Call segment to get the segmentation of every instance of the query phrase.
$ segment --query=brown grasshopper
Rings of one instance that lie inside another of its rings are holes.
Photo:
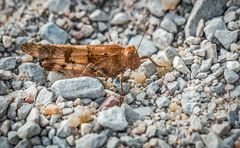
[[[21,46],[21,50],[26,53],[38,58],[41,66],[45,69],[49,71],[56,71],[61,72],[71,77],[85,76],[98,77],[116,77],[121,74],[121,92],[123,95],[122,84],[122,75],[124,71],[128,68],[132,70],[136,70],[140,65],[142,59],[150,59],[157,67],[162,67],[155,63],[151,58],[147,56],[139,57],[137,50],[139,47],[145,34],[148,27],[146,28],[137,49],[132,45],[125,47],[123,47],[117,44],[109,45],[46,45],[35,43],[26,43]]]

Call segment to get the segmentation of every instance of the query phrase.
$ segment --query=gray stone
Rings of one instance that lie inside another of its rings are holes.
[[[178,90],[179,86],[178,87],[178,82],[176,81],[172,82],[171,82],[167,84],[167,87],[170,93],[173,94]]]
[[[1,101],[0,106],[0,117],[4,116],[6,114],[8,107],[11,102],[11,99],[7,97],[1,96],[0,97],[0,103]]]
[[[32,148],[32,145],[28,139],[24,139],[20,141],[15,147],[16,148]]]
[[[218,58],[217,53],[217,48],[216,44],[210,44],[212,43],[208,44],[207,45],[202,47],[206,52],[206,58],[212,58],[213,59],[213,63],[217,62],[217,56]]]
[[[122,110],[121,108],[117,107],[112,107],[112,108],[100,112],[97,119],[97,122],[104,127],[107,127],[113,129],[115,131],[122,131],[126,129],[128,125],[128,122],[126,120],[125,114]]]
[[[34,109],[33,107],[29,114],[27,118],[27,122],[30,121],[32,121],[38,124],[39,124],[40,117],[40,113],[39,109],[35,107]]]
[[[38,124],[35,123],[30,121],[31,122],[26,122],[23,126],[18,129],[17,134],[20,138],[24,139],[25,138],[30,138],[34,136],[39,134],[41,129]]]
[[[45,137],[41,137],[41,141],[44,146],[47,146],[51,144],[51,140],[47,137],[43,136]]]
[[[37,97],[36,100],[36,104],[47,105],[47,104],[52,102],[53,100],[53,96],[54,96],[53,92],[52,92],[48,90],[46,89],[48,88],[43,87],[45,88],[42,88],[40,92],[39,92]]]
[[[179,71],[184,74],[190,74],[191,73],[189,69],[184,62],[179,56],[176,56],[173,61],[173,67]]]
[[[198,107],[202,106],[198,103],[193,102],[191,103],[184,103],[182,107],[184,113],[188,115],[192,115],[193,113],[194,108],[198,106]]]
[[[240,85],[237,85],[234,90],[231,90],[230,93],[230,97],[235,98],[240,97]]]
[[[198,24],[198,25],[196,29],[196,37],[202,37],[204,32],[204,21],[205,20],[201,19]]]
[[[231,44],[236,42],[238,38],[239,34],[239,31],[238,30],[234,31],[221,30],[217,30],[214,34],[214,35],[219,41],[226,49],[229,49]]]
[[[141,120],[142,119],[141,116],[132,109],[131,106],[130,106],[127,104],[123,104],[121,107],[125,115],[126,119],[126,121],[130,124],[131,124],[137,121],[137,120]]]
[[[56,145],[60,148],[70,148],[70,146],[69,146],[64,138],[61,138],[57,136],[54,136],[52,142],[52,143]]]
[[[212,1],[204,0],[199,0],[197,1],[196,1],[189,17],[185,27],[185,35],[187,36],[191,36],[189,35],[195,36],[197,26],[200,20],[203,19],[205,22],[209,20],[214,17],[221,15],[224,11],[226,7],[226,4],[228,0],[210,0]]]
[[[225,24],[222,18],[220,17],[216,17],[218,18],[213,18],[213,19],[208,21],[207,23],[206,21],[206,27],[204,28],[204,32],[208,40],[209,40],[213,37],[215,32],[218,30],[226,30]]]
[[[8,91],[8,86],[4,83],[5,82],[0,80],[0,95],[4,95],[8,93],[9,89]]]
[[[190,36],[185,39],[184,43],[190,46],[191,45],[199,45],[199,44],[201,40],[201,39],[197,37]]]
[[[66,140],[69,145],[74,146],[75,144],[75,139],[73,135],[72,135],[68,137],[67,136]]]
[[[147,127],[146,134],[148,138],[150,138],[155,136],[157,131],[157,129],[156,125],[150,125]]]
[[[138,49],[138,53],[140,57],[143,56],[150,56],[158,51],[159,50],[155,47],[153,42],[152,41],[145,38],[143,38],[141,45]],[[142,37],[141,35],[137,35],[137,36],[132,37],[129,42],[128,44],[131,45],[135,45],[133,46],[137,47]]]
[[[76,148],[99,148],[103,146],[106,142],[107,140],[107,136],[104,134],[100,134],[90,133],[92,134],[88,134],[84,136],[77,140],[76,141]]]
[[[148,61],[147,61],[143,63],[142,63],[140,67],[139,66],[139,71],[143,71],[146,76],[149,77],[153,75],[156,71],[156,67],[152,62]]]
[[[7,138],[2,136],[0,136],[0,143],[2,148],[12,148],[12,147]]]
[[[207,138],[205,142],[205,143],[208,148],[222,148],[223,147],[223,143],[221,139],[217,134],[213,132],[209,132],[208,136],[207,134]]]
[[[25,120],[32,108],[32,105],[30,104],[25,104],[19,108],[17,114],[19,119],[21,120]]]
[[[213,131],[220,136],[222,136],[228,134],[228,133],[230,129],[230,124],[228,122],[224,122],[220,124],[217,124],[217,123],[212,126],[212,131]]]
[[[63,30],[58,27],[58,26],[53,23],[48,23],[44,25],[40,28],[40,35],[43,40],[46,40],[52,43],[57,44],[65,44],[67,40],[68,36],[68,33],[67,33]]]
[[[229,111],[228,116],[228,121],[230,125],[234,126],[237,121],[239,121],[239,118],[237,113],[233,111]]]
[[[194,55],[202,57],[206,57],[205,56],[206,53],[204,49],[200,49],[198,50],[194,50],[193,53]]]
[[[223,95],[225,92],[225,88],[224,84],[220,83],[219,83],[214,87],[213,92],[216,93],[218,95]]]
[[[53,12],[58,12],[56,13],[61,12],[69,12],[70,4],[71,6],[71,1],[69,0],[59,0],[61,1],[57,0],[48,0],[45,4],[44,2],[44,7]]]
[[[50,121],[43,115],[40,115],[40,121],[39,122],[41,123],[39,123],[41,127],[47,127],[45,126],[49,125]]]
[[[82,77],[78,78],[73,78],[69,79],[61,80],[56,81],[51,87],[51,89],[55,92],[57,96],[61,96],[65,98],[66,99],[70,99],[68,100],[79,98],[88,98],[95,99],[101,97],[103,97],[104,93],[104,88],[101,82],[97,79],[89,77]]]
[[[228,137],[224,139],[223,142],[225,146],[229,146],[226,148],[232,148],[234,145],[234,141],[232,137]]]
[[[12,78],[13,76],[11,72],[9,71],[5,71],[0,69],[0,79],[3,80],[8,80]]]
[[[157,97],[156,103],[159,108],[165,107],[169,107],[168,106],[170,103],[170,99],[169,101],[168,97],[163,95],[164,96],[162,96],[158,98]]]
[[[150,145],[154,147],[166,148],[170,148],[172,147],[163,140],[159,138],[151,138],[149,141]]]
[[[240,63],[237,61],[227,61],[226,66],[228,69],[234,71],[238,73],[240,70]]]
[[[229,22],[228,25],[228,29],[232,31],[240,29],[239,28],[239,27],[237,23],[238,22],[231,21],[233,22]]]
[[[187,86],[187,82],[183,79],[180,77],[178,77],[177,80],[179,88],[179,91],[183,91],[183,89]]]
[[[226,69],[224,70],[224,74],[225,80],[226,80],[228,84],[232,84],[238,81],[239,79],[239,75],[233,71]]]
[[[120,140],[119,139],[115,137],[111,137],[108,141],[106,145],[107,148],[117,148],[120,144]]]
[[[9,36],[4,36],[6,35],[2,36],[2,42],[4,47],[7,48],[11,47],[12,46],[12,42],[13,42],[11,37]]]
[[[233,21],[237,19],[237,15],[235,11],[232,11],[225,13],[224,18],[224,22],[227,23],[231,21]]]
[[[170,46],[166,48],[165,47],[164,51],[167,58],[171,61],[173,61],[173,60],[175,56],[179,56],[179,54],[176,48]]]
[[[134,110],[134,111],[143,117],[146,116],[151,116],[153,114],[153,110],[152,107],[139,107],[135,109]]]
[[[147,86],[147,90],[146,91],[148,95],[152,95],[156,94],[156,93],[159,89],[160,87],[158,83],[157,82],[153,82]]]
[[[171,33],[176,33],[177,31],[177,27],[175,23],[169,19],[164,19],[161,23],[161,27],[167,31]]]
[[[116,14],[115,14],[112,20],[111,21],[112,24],[117,25],[121,25],[127,23],[130,19],[126,13],[120,12]]]
[[[171,45],[174,39],[174,35],[173,34],[168,32],[163,29],[160,28],[156,30],[153,34],[153,41],[156,46],[160,49],[164,49],[170,45]]]
[[[67,121],[62,121],[64,122],[61,122],[60,126],[57,130],[57,136],[64,138],[68,137],[71,133],[71,129],[68,124]]]
[[[32,63],[24,63],[20,65],[19,68],[19,75],[27,75],[30,79],[31,77],[32,81],[39,83],[41,85],[43,85],[46,81],[45,75],[44,73],[44,69],[37,65]]]
[[[90,19],[93,21],[108,21],[109,20],[109,16],[104,12],[98,9],[96,10],[92,13],[90,15]]]
[[[3,136],[7,136],[8,131],[9,132],[12,122],[11,124],[10,120],[7,120],[3,121],[3,122],[0,128],[0,132],[1,132]]]
[[[140,147],[141,146],[138,140],[139,139],[134,138],[130,136],[124,136],[120,137],[122,143],[130,147]]]
[[[193,130],[197,131],[201,131],[203,127],[203,126],[200,119],[198,119],[200,118],[196,116],[192,116],[190,119],[190,126]]]
[[[20,139],[19,138],[17,135],[17,132],[15,131],[10,131],[8,134],[8,140],[10,144],[15,145],[19,142]]]
[[[147,6],[147,7],[152,14],[157,16],[160,17],[164,15],[164,11],[161,4],[158,0],[150,0],[152,1],[148,1]]]
[[[7,70],[11,70],[15,68],[16,64],[16,58],[14,57],[8,57],[4,58],[1,58],[0,61],[0,69]]]
[[[207,60],[202,60],[201,67],[200,68],[202,72],[205,72],[209,70],[212,65],[213,61],[212,59],[205,59]]]

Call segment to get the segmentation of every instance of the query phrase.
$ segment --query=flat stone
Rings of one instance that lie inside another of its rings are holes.
[[[147,6],[148,9],[152,14],[157,16],[160,17],[164,15],[164,11],[162,7],[162,6],[158,0],[150,0],[152,1],[148,1]]]
[[[76,148],[99,148],[103,146],[107,140],[107,136],[104,134],[100,134],[90,133],[92,134],[88,134],[84,136],[77,140],[76,141]]]
[[[109,20],[109,16],[104,12],[98,9],[96,10],[92,13],[90,15],[90,19],[93,21],[108,21]]]
[[[167,87],[170,93],[173,94],[174,94],[174,92],[178,90],[179,86],[178,87],[178,82],[176,81],[172,82],[171,82],[167,84]]]
[[[212,129],[217,135],[222,136],[228,134],[228,133],[230,129],[230,124],[228,122],[224,122],[220,124],[217,124],[217,123],[212,126]]]
[[[217,18],[213,18],[213,19],[206,22],[206,25],[204,29],[204,32],[208,40],[209,40],[213,37],[215,32],[218,30],[226,30],[226,27],[224,22],[222,18],[223,17],[215,17]]]
[[[1,101],[0,106],[0,117],[4,116],[6,114],[8,107],[11,102],[11,99],[7,97],[1,96],[0,97],[0,103]]]
[[[54,136],[52,142],[52,143],[56,145],[60,148],[70,148],[70,146],[69,146],[64,138],[61,138],[57,136]]]
[[[126,129],[128,125],[128,123],[126,119],[125,115],[121,108],[117,107],[112,107],[112,108],[100,112],[97,119],[97,122],[104,127],[107,127],[113,129],[115,131],[122,131]]]
[[[58,26],[53,23],[48,23],[44,25],[40,28],[40,35],[43,40],[46,40],[52,43],[57,44],[65,44],[67,40],[68,36],[68,33],[67,33],[63,30],[58,27]]]
[[[27,118],[27,121],[32,121],[38,124],[39,124],[40,117],[40,113],[39,109],[35,107],[34,109],[33,107],[29,114]]]
[[[164,107],[168,107],[170,103],[170,101],[167,96],[164,96],[164,95],[156,99],[156,105],[160,108]]]
[[[19,108],[17,112],[18,118],[21,120],[25,120],[28,115],[30,112],[32,108],[32,105],[30,104],[25,104]]]
[[[33,82],[36,82],[40,84],[41,85],[42,85],[46,82],[45,73],[44,69],[37,65],[33,63],[24,63],[20,65],[19,68],[19,75],[25,75],[32,79]]]
[[[8,91],[8,86],[4,83],[5,82],[0,80],[0,95],[4,95],[8,93],[9,89]]]
[[[230,96],[231,98],[235,98],[240,97],[240,85],[238,85],[235,87],[236,88],[230,91]]]
[[[44,3],[43,7],[48,8],[49,11],[50,9],[50,11],[59,13],[60,12],[69,12],[70,7],[71,3],[71,1],[69,0],[59,0],[61,1],[57,0],[48,0],[48,1]]]
[[[126,13],[120,12],[116,14],[115,14],[112,20],[111,21],[112,24],[117,25],[121,25],[126,23],[130,20],[128,15]]]
[[[190,74],[191,73],[189,69],[184,62],[179,56],[176,56],[173,61],[173,67],[176,68],[176,69],[184,74]]]
[[[170,33],[163,29],[160,28],[156,30],[153,34],[153,41],[156,46],[160,49],[164,49],[170,45],[171,45],[174,39],[174,35],[171,33]]]
[[[226,49],[229,49],[231,44],[236,42],[238,38],[239,34],[239,31],[238,30],[234,31],[221,30],[217,30],[214,34],[214,35],[219,41]]]
[[[57,136],[64,138],[68,137],[71,133],[72,132],[71,129],[68,124],[67,121],[62,121],[64,122],[61,122],[60,126],[57,130]]]
[[[150,56],[158,51],[159,50],[155,47],[153,42],[152,41],[145,38],[143,38],[141,45],[138,49],[138,53],[140,57],[145,56]],[[141,35],[137,35],[137,36],[132,37],[129,42],[128,44],[131,45],[135,45],[133,46],[137,47],[142,37]],[[147,49],[149,50],[146,50]]]
[[[185,36],[191,36],[189,35],[195,36],[197,26],[200,20],[203,19],[204,21],[205,22],[217,16],[221,15],[224,11],[226,7],[226,4],[228,0],[213,0],[209,1],[203,0],[199,0],[197,1],[196,1],[192,10],[189,17],[185,27]]]
[[[177,27],[175,23],[169,19],[164,19],[161,23],[161,27],[167,31],[171,33],[176,33],[177,31]]]
[[[234,71],[238,73],[240,70],[240,63],[237,61],[227,61],[226,66],[228,69]]]
[[[239,79],[239,75],[233,71],[226,69],[224,70],[224,74],[225,80],[226,80],[228,84],[232,84],[238,81]]]
[[[16,58],[14,57],[8,57],[4,58],[1,58],[0,61],[0,69],[7,70],[11,70],[15,68],[16,66]]]
[[[89,98],[94,99],[98,98],[103,97],[104,93],[104,88],[101,82],[97,79],[89,77],[81,77],[79,78],[73,78],[69,79],[61,80],[56,81],[51,87],[51,89],[55,92],[57,96],[61,96],[69,100],[79,98]]]
[[[20,141],[19,137],[17,136],[17,132],[15,131],[12,131],[8,132],[8,140],[10,144],[15,145]]]
[[[127,104],[123,104],[121,107],[126,117],[126,121],[130,124],[131,124],[137,121],[137,120],[141,120],[142,119],[141,116],[132,109],[131,106],[130,106]]]
[[[200,68],[202,72],[205,72],[209,70],[212,65],[213,61],[212,59],[205,59],[207,60],[202,60],[201,67]]]
[[[39,134],[41,129],[38,124],[35,123],[30,121],[31,122],[26,122],[23,126],[18,129],[17,134],[20,138],[24,139],[25,138],[30,138],[34,136]]]
[[[40,92],[39,92],[37,97],[36,100],[36,104],[47,105],[47,104],[52,102],[53,100],[53,96],[54,96],[53,92],[49,91],[48,89],[44,87],[45,88],[42,88]]]
[[[179,56],[179,54],[176,48],[170,46],[166,48],[165,47],[164,51],[167,58],[171,61],[173,61],[173,60],[175,56]]]

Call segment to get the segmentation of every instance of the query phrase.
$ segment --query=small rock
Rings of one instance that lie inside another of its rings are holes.
[[[207,23],[206,21],[206,27],[204,28],[204,32],[208,40],[209,40],[213,37],[215,32],[218,30],[226,30],[225,24],[222,18],[223,17],[215,17],[217,18],[213,18],[213,19],[208,21]]]
[[[149,138],[154,137],[156,135],[157,129],[156,125],[150,125],[149,127],[148,125],[146,132],[146,136]]]
[[[184,43],[190,46],[191,45],[198,45],[200,43],[201,39],[197,37],[190,36],[185,39]]]
[[[119,139],[115,137],[111,137],[111,139],[110,137],[106,145],[107,148],[115,148],[119,146],[120,144],[120,140]]]
[[[18,118],[21,120],[25,120],[32,108],[32,105],[30,104],[25,104],[19,108],[17,114],[18,114]]]
[[[98,123],[104,127],[107,127],[113,129],[115,131],[121,131],[126,129],[128,125],[128,121],[127,123],[125,115],[121,108],[117,107],[112,107],[112,108],[100,112],[97,119]]]
[[[127,23],[129,20],[129,18],[127,14],[122,12],[119,13],[116,14],[116,16],[115,14],[112,20],[111,21],[112,24],[117,25],[121,25]]]
[[[40,115],[40,123],[39,123],[41,127],[47,127],[45,126],[49,125],[50,122],[44,115]]]
[[[240,70],[240,63],[237,61],[227,61],[226,66],[228,69],[234,71],[238,73]]]
[[[190,71],[182,59],[178,56],[176,56],[173,61],[173,67],[176,68],[176,69],[184,74],[187,74],[192,73]]]
[[[46,24],[40,28],[40,34],[41,38],[55,44],[65,44],[67,40],[68,36],[68,35],[65,31],[61,29],[53,23],[48,23]]]
[[[6,35],[2,36],[2,42],[4,47],[7,48],[11,47],[12,43],[12,38],[9,36],[4,36]]]
[[[193,111],[196,106],[202,106],[198,103],[193,103],[195,102],[191,103],[187,103],[183,104],[182,108],[184,113],[188,115],[192,115]]]
[[[224,74],[225,80],[226,80],[228,84],[232,84],[238,81],[239,79],[239,75],[233,71],[226,69],[224,70]]]
[[[192,129],[197,131],[201,131],[203,127],[201,121],[198,117],[194,116],[190,118],[190,125]]]
[[[164,19],[161,23],[161,27],[167,31],[171,33],[176,33],[177,31],[177,27],[175,23],[169,19]]]
[[[171,44],[172,44],[174,37],[174,35],[168,32],[163,29],[159,28],[161,29],[157,29],[153,34],[153,41],[156,46],[160,49],[164,49],[170,45]]]
[[[40,112],[38,108],[32,108],[32,109],[27,118],[27,121],[32,121],[38,124],[39,124],[40,114]]]
[[[57,137],[59,136],[54,136],[52,142],[52,143],[56,145],[60,148],[70,148],[65,139],[63,138]]]
[[[205,57],[206,52],[205,51],[204,49],[201,49],[193,51],[193,54],[197,56],[204,57]]]
[[[135,82],[140,83],[144,83],[147,77],[146,76],[144,72],[136,72],[132,74],[132,78],[133,77]]]
[[[7,136],[8,131],[9,132],[11,124],[10,120],[5,120],[2,124],[0,128],[0,132],[1,132],[3,136]]]
[[[209,70],[212,65],[213,61],[212,59],[205,59],[207,60],[202,60],[201,67],[200,68],[202,72],[205,72]]]
[[[81,30],[84,35],[84,37],[87,37],[92,36],[90,35],[94,32],[94,28],[90,25],[83,25],[81,28]]]
[[[96,98],[103,97],[104,93],[104,88],[101,82],[97,79],[89,77],[79,77],[81,78],[76,78],[61,80],[56,81],[51,87],[51,88],[56,94],[56,95],[64,97],[66,99],[86,98],[92,98],[92,99]]]
[[[178,87],[178,82],[174,81],[175,82],[168,83],[167,86],[168,89],[171,94],[175,94],[173,93],[178,90],[179,86]]]
[[[45,147],[46,146],[47,146],[51,144],[51,140],[47,137],[43,136],[45,137],[41,137],[41,141]]]
[[[64,138],[68,137],[71,133],[71,128],[68,126],[67,121],[62,121],[64,122],[61,122],[60,126],[57,131],[57,136]]]
[[[38,124],[37,124],[33,122],[26,122],[23,126],[18,129],[17,134],[20,138],[25,139],[23,138],[28,138],[28,139],[34,136],[39,134],[41,129]]]
[[[8,107],[11,102],[11,99],[3,96],[0,96],[0,103],[1,101],[0,106],[0,117],[2,117],[6,114]]]
[[[156,103],[159,108],[165,107],[169,107],[168,106],[170,103],[170,101],[167,96],[162,96],[158,98],[157,97]]]
[[[43,85],[46,81],[44,70],[44,69],[37,65],[32,63],[24,63],[20,65],[19,68],[19,75],[25,75],[32,79],[32,81],[39,83],[41,85]]]
[[[76,141],[76,148],[99,148],[103,146],[107,140],[107,136],[104,134],[96,134],[92,133],[87,135],[86,135],[77,140]]]
[[[109,16],[104,12],[98,9],[96,10],[92,13],[90,15],[90,19],[93,21],[108,21],[109,20]]]
[[[151,116],[153,114],[153,110],[152,107],[140,107],[133,110],[135,111],[135,112],[144,117],[145,116]]]
[[[0,136],[0,139],[1,147],[6,148],[12,148],[12,147],[7,138],[2,136]]]
[[[174,10],[177,6],[181,0],[160,0],[160,2],[164,10]]]
[[[157,82],[153,82],[147,86],[147,90],[146,91],[148,95],[152,95],[156,94],[156,93],[159,89],[160,87],[158,83]]]
[[[56,0],[49,0],[45,3],[44,3],[43,7],[48,8],[48,10],[52,11],[53,12],[58,12],[56,13],[61,12],[69,12],[70,4],[71,6],[71,1],[69,0],[60,0],[62,1]]]
[[[91,133],[93,126],[93,124],[88,123],[84,123],[82,125],[81,123],[81,128],[80,132],[81,130],[81,135],[83,136]]]
[[[231,90],[230,93],[230,97],[235,98],[239,97],[240,95],[240,85],[237,85],[234,90]]]
[[[67,143],[72,146],[75,144],[75,140],[74,136],[70,136],[66,138]]]
[[[229,111],[228,116],[228,121],[233,127],[238,120],[239,122],[239,118],[237,113],[233,111]]]
[[[150,0],[152,1],[148,1],[147,6],[147,7],[152,14],[157,16],[160,17],[164,15],[164,11],[160,2],[161,1],[155,0]]]
[[[28,139],[24,139],[20,141],[15,147],[16,148],[31,148],[32,146],[32,145]]]
[[[37,97],[36,100],[36,104],[46,105],[52,102],[53,100],[53,96],[54,96],[53,92],[52,92],[48,90],[46,89],[48,88],[43,87],[45,88],[42,88],[40,92],[39,92]]]
[[[5,71],[0,69],[0,79],[3,80],[8,80],[12,78],[13,76],[11,72],[9,71]]]
[[[221,124],[214,124],[212,128],[213,131],[220,136],[222,136],[228,134],[229,130],[230,130],[230,126],[228,122],[225,122]]]
[[[20,141],[19,137],[17,136],[17,132],[15,131],[10,131],[8,134],[8,140],[10,144],[15,145]]]
[[[9,89],[8,91],[8,86],[4,83],[5,82],[0,80],[0,95],[4,95],[8,93]]]
[[[170,46],[164,49],[166,57],[171,61],[173,61],[173,60],[175,56],[179,56],[177,49],[173,47]]]
[[[136,121],[141,119],[141,116],[132,109],[131,106],[127,105],[128,104],[123,104],[121,107],[126,117],[126,121],[130,124],[135,123],[133,122],[137,122]]]
[[[239,31],[238,30],[234,31],[221,30],[217,30],[214,34],[214,35],[219,41],[226,49],[229,49],[231,44],[236,42],[239,34]],[[227,38],[225,37],[228,36]]]
[[[158,50],[154,45],[152,41],[147,39],[143,38],[141,45],[138,49],[138,53],[140,57],[145,56],[150,56],[158,51]],[[141,35],[137,35],[137,36],[132,37],[129,42],[128,44],[131,45],[135,45],[133,46],[137,47],[142,37]]]
[[[233,22],[229,22],[228,25],[228,29],[232,31],[240,29],[239,28],[239,27],[237,23],[238,22],[231,21]]]
[[[146,76],[149,77],[153,75],[156,71],[156,67],[152,62],[148,61],[147,61],[143,63],[142,63],[140,67],[139,68],[140,73],[142,70]]]
[[[227,12],[224,16],[224,22],[227,23],[231,21],[233,21],[237,19],[237,16],[235,11],[229,11],[231,12]]]
[[[222,147],[223,143],[221,139],[216,133],[212,132],[210,132],[207,136],[207,138],[205,142],[206,146],[210,148],[210,147],[213,148],[218,148]]]
[[[17,114],[17,110],[18,108],[17,103],[11,103],[8,109],[7,113],[7,117],[12,120],[14,120],[16,118]]]
[[[7,70],[11,70],[15,68],[16,64],[16,58],[14,57],[8,57],[4,58],[1,58],[0,61],[0,69]]]

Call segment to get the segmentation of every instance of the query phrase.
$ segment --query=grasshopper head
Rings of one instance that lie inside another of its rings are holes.
[[[128,46],[127,46],[124,51],[124,57],[126,65],[132,70],[133,70],[137,69],[140,65],[141,64],[140,62],[140,58],[137,52],[137,49],[132,45]]]

